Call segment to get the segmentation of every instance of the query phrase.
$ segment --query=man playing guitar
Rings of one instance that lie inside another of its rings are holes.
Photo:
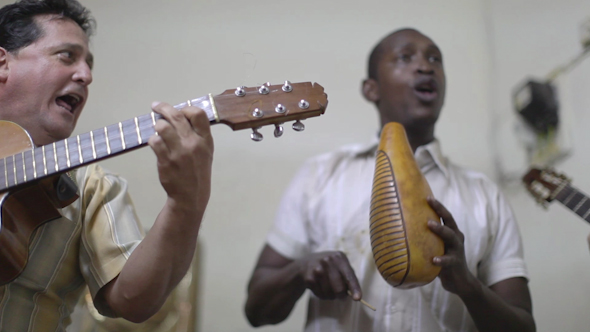
[[[28,263],[18,277],[0,287],[0,331],[63,331],[70,322],[69,316],[86,284],[90,288],[96,308],[105,315],[124,318],[136,322],[144,321],[158,310],[168,295],[185,274],[191,263],[202,218],[209,199],[213,145],[207,114],[193,106],[178,111],[166,103],[153,103],[152,109],[164,118],[155,123],[156,134],[147,142],[156,154],[160,181],[167,194],[167,198],[150,231],[144,236],[127,191],[126,181],[94,164],[74,171],[69,174],[77,185],[79,197],[75,202],[59,210],[61,217],[42,224],[32,235]],[[51,144],[70,136],[88,98],[88,88],[92,81],[93,56],[89,49],[89,37],[92,33],[93,21],[88,11],[75,0],[22,0],[0,9],[0,120],[12,121],[25,129],[36,146]],[[36,209],[36,202],[32,202],[28,209]],[[15,176],[19,170],[14,166]]]

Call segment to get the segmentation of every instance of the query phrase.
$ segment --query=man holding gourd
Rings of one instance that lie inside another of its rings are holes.
[[[268,236],[249,284],[245,312],[252,326],[276,324],[286,319],[297,301],[307,289],[311,290],[305,331],[429,331],[506,331],[524,332],[535,331],[528,280],[519,230],[510,207],[496,185],[482,174],[456,166],[442,155],[439,141],[435,139],[434,128],[444,102],[446,84],[441,51],[431,39],[414,29],[402,29],[389,34],[374,48],[369,58],[368,75],[362,86],[363,96],[377,107],[382,127],[391,122],[400,123],[404,128],[416,162],[434,194],[427,199],[429,206],[441,217],[442,223],[427,219],[425,230],[436,234],[444,244],[444,254],[432,257],[432,265],[442,268],[435,280],[425,285],[408,289],[390,286],[381,276],[375,264],[370,238],[369,223],[372,184],[375,171],[375,157],[379,141],[377,136],[369,145],[353,145],[309,160],[298,173],[283,197],[274,226]],[[376,307],[376,312],[356,302],[362,299]]]

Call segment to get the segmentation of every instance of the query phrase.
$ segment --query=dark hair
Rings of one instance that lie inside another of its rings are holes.
[[[91,16],[89,11],[76,0],[21,0],[14,3],[0,8],[0,46],[10,52],[16,53],[21,49],[33,43],[44,35],[44,30],[36,23],[35,17],[42,15],[54,15],[61,19],[68,19],[73,21],[80,26],[87,36],[91,36],[96,25],[95,21]]]
[[[380,61],[384,53],[385,49],[385,44],[384,42],[394,35],[401,32],[408,31],[418,31],[412,28],[402,28],[392,32],[381,39],[378,43],[372,50],[369,57],[368,64],[368,78],[377,80],[377,68]]]

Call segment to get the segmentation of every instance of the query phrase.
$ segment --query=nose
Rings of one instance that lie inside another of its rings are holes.
[[[81,62],[76,68],[76,69],[72,78],[75,81],[83,85],[83,86],[87,86],[91,84],[93,79],[92,75],[92,71],[89,65],[85,62]]]
[[[426,58],[424,57],[418,57],[417,63],[417,67],[416,69],[418,73],[423,74],[434,74],[434,69],[431,62]]]

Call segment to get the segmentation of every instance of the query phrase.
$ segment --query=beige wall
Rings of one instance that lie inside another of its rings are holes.
[[[325,116],[306,121],[307,131],[298,134],[289,129],[281,139],[273,139],[271,127],[262,129],[265,139],[262,143],[250,142],[248,131],[234,132],[220,124],[213,128],[216,147],[213,180],[213,192],[200,237],[204,250],[200,326],[202,331],[252,331],[242,312],[248,278],[271,223],[281,194],[293,174],[306,158],[348,143],[367,141],[378,127],[376,111],[360,97],[359,85],[364,76],[368,52],[377,40],[394,29],[407,26],[416,27],[433,38],[443,50],[448,83],[446,104],[437,131],[445,152],[458,163],[479,170],[493,177],[496,173],[492,151],[494,140],[492,120],[500,118],[510,122],[509,91],[526,74],[544,73],[556,63],[572,56],[577,45],[570,35],[589,8],[580,0],[567,0],[569,7],[554,1],[499,0],[343,1],[300,0],[296,1],[221,1],[83,0],[98,20],[98,32],[91,43],[96,60],[90,101],[80,120],[77,134],[149,112],[150,101],[157,100],[176,103],[209,93],[216,94],[239,85],[257,85],[265,82],[316,81],[325,87],[330,103]],[[531,285],[539,331],[579,331],[587,329],[590,319],[585,313],[590,304],[587,300],[590,258],[584,239],[589,227],[557,205],[548,212],[539,209],[517,185],[506,187],[522,228],[532,280]],[[127,177],[139,214],[146,226],[151,225],[165,197],[157,178],[154,157],[149,147],[105,162],[106,167]],[[590,188],[590,178],[582,171],[588,160],[576,155],[562,166],[574,175],[580,188]],[[304,321],[305,301],[300,301],[294,313],[286,323],[259,331],[299,331]],[[583,74],[573,77],[579,105],[590,106],[583,88],[590,84]],[[588,117],[580,107],[576,138],[580,148],[587,139],[582,132]]]
[[[360,97],[359,85],[364,76],[366,58],[370,49],[378,39],[394,29],[405,26],[415,26],[436,40],[444,52],[449,86],[445,110],[438,129],[446,151],[461,162],[493,174],[486,141],[488,110],[488,54],[481,2],[468,0],[407,2],[403,1],[220,1],[86,0],[85,4],[92,10],[98,21],[98,32],[93,41],[96,64],[90,101],[79,123],[79,131],[85,131],[148,112],[151,101],[157,100],[175,103],[211,92],[215,94],[240,85],[257,85],[265,82],[300,81],[317,81],[325,87],[330,103],[325,116],[306,121],[307,129],[301,134],[288,129],[282,138],[274,139],[271,128],[262,128],[265,140],[260,143],[250,141],[248,131],[234,132],[221,124],[213,128],[216,146],[212,195],[201,234],[204,251],[203,292],[200,327],[205,331],[252,331],[242,312],[248,278],[272,221],[280,195],[293,174],[305,158],[351,142],[365,141],[376,133],[378,124],[375,110]],[[153,153],[147,148],[104,163],[107,167],[127,177],[141,218],[149,226],[161,206],[164,196],[157,179]],[[300,301],[296,311],[285,324],[260,330],[298,331],[303,323],[305,301]]]
[[[581,0],[552,1],[548,0],[489,0],[490,15],[493,19],[492,62],[492,105],[496,126],[494,131],[499,133],[497,141],[502,143],[498,150],[502,172],[506,175],[522,174],[525,170],[522,145],[518,143],[513,128],[515,121],[510,100],[511,89],[527,76],[542,78],[557,66],[565,63],[581,52],[578,29],[581,22],[590,17],[590,2]],[[523,235],[526,256],[531,276],[530,288],[533,296],[534,312],[539,331],[588,331],[590,324],[590,281],[590,255],[586,238],[590,231],[589,225],[558,202],[553,203],[546,212],[533,201],[518,182],[506,183],[505,188],[519,221]],[[568,137],[571,154],[569,158],[554,166],[574,179],[573,185],[586,192],[590,192],[590,176],[587,171],[590,160],[587,153],[590,136],[588,129],[590,125],[590,60],[586,60],[567,75],[559,78],[558,85],[560,92],[564,134]]]

